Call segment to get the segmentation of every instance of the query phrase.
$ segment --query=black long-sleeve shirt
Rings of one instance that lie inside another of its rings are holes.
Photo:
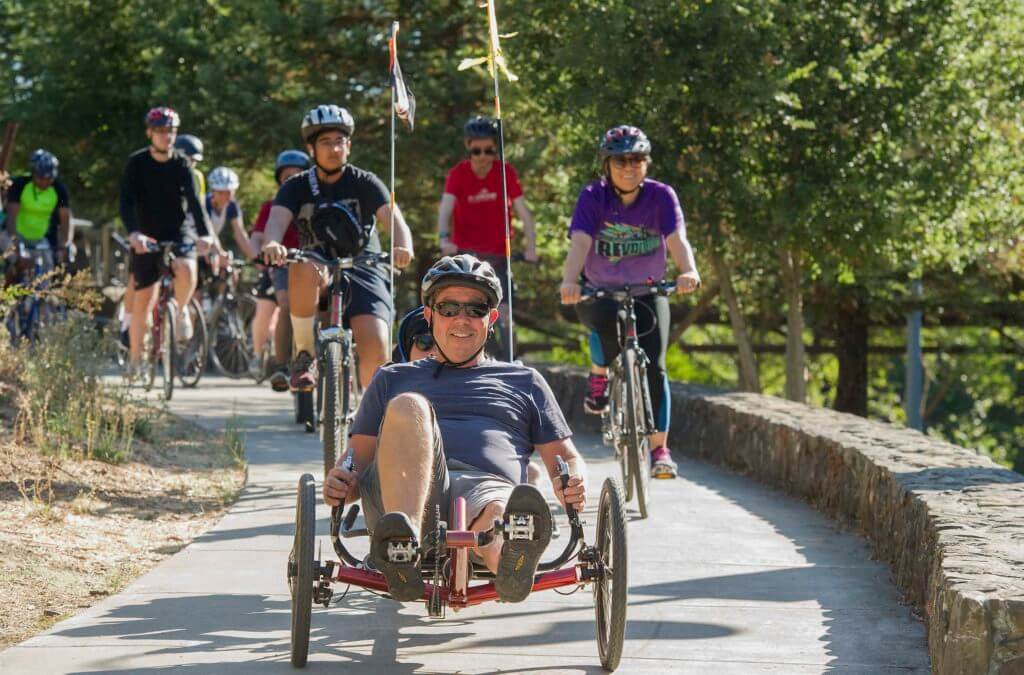
[[[137,231],[159,240],[179,240],[183,235],[190,234],[185,225],[186,208],[192,214],[198,236],[207,236],[210,231],[208,217],[199,200],[192,172],[185,158],[175,152],[167,162],[158,162],[151,156],[148,147],[134,152],[129,158],[122,177],[120,199],[120,215],[129,233]]]

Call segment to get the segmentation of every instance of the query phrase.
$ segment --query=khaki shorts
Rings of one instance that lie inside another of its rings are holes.
[[[435,417],[433,421],[433,465],[430,491],[421,520],[421,540],[435,528],[435,509],[440,506],[440,519],[450,523],[451,508],[457,497],[465,497],[467,504],[467,528],[490,502],[498,501],[506,503],[514,486],[512,482],[503,477],[485,472],[456,460],[446,460],[440,432]],[[378,519],[384,515],[377,462],[373,461],[359,477],[359,490],[367,528],[372,531]]]

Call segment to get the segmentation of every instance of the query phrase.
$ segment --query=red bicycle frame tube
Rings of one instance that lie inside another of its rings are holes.
[[[381,573],[340,565],[332,581],[340,583],[352,584],[374,591],[386,593],[388,589],[386,580]],[[531,592],[535,592],[569,586],[575,586],[581,583],[579,569],[581,564],[536,576]],[[454,607],[468,607],[499,599],[493,581],[488,583],[469,587],[465,597],[453,598],[450,594],[448,605]],[[422,600],[427,601],[433,592],[435,586],[427,582]]]

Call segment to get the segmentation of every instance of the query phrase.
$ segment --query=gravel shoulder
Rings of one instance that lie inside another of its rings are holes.
[[[45,454],[30,446],[11,442],[12,414],[0,414],[0,433],[5,439],[0,445],[0,587],[0,649],[21,641],[123,589],[130,582],[213,526],[237,498],[245,480],[245,468],[238,436],[229,425],[225,433],[211,432],[158,408],[145,408],[137,419],[145,420],[145,429],[137,429],[129,461],[115,464],[80,457]]]

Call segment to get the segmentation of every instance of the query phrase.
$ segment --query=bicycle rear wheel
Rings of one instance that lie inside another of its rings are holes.
[[[169,305],[164,305],[160,310],[160,336],[159,351],[163,380],[163,392],[165,401],[170,401],[173,395],[174,385],[174,380],[176,373],[176,330],[174,313]]]
[[[204,372],[208,351],[208,336],[205,318],[199,301],[194,296],[189,302],[187,307],[193,326],[193,334],[189,341],[183,346],[178,365],[179,377],[183,386],[190,388],[197,386]]]
[[[625,377],[626,385],[626,435],[629,452],[629,467],[633,477],[638,506],[641,520],[647,518],[649,512],[650,452],[646,421],[648,416],[644,410],[642,388],[646,378],[643,365],[638,363],[636,355],[632,350],[624,352],[626,369]]]

